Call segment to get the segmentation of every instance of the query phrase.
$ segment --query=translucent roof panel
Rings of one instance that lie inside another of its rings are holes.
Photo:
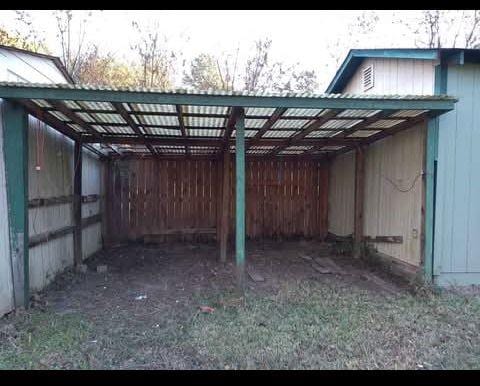
[[[179,126],[179,122],[177,117],[175,116],[150,115],[139,115],[138,118],[141,124],[144,124],[160,126]]]
[[[312,121],[305,119],[279,119],[276,123],[271,127],[275,129],[280,128],[288,128],[299,129],[303,127]]]
[[[170,113],[176,113],[176,108],[174,105],[162,104],[139,104],[133,103],[131,104],[133,111],[148,112],[152,112],[159,113],[163,112]]]
[[[132,128],[131,128],[128,126],[113,126],[103,125],[104,130],[105,130],[111,133],[120,134],[135,134],[135,133]],[[94,125],[93,127],[98,130],[99,127],[103,127],[99,125]]]
[[[50,108],[51,106],[46,100],[40,99],[32,99],[32,101],[36,104],[41,107],[45,107]]]
[[[218,150],[219,149],[215,147],[199,146],[190,146],[189,148],[192,154],[213,154],[217,152]]]
[[[372,116],[380,112],[380,110],[363,110],[349,109],[343,111],[339,113],[336,117],[340,118],[341,117],[364,118],[367,118]]]
[[[263,108],[253,107],[249,107],[245,109],[245,114],[247,117],[250,116],[270,116],[274,113],[275,109],[276,108]]]
[[[194,113],[207,115],[214,114],[218,114],[227,115],[228,111],[228,107],[218,106],[206,106],[188,105],[184,111],[188,113]]]
[[[191,136],[212,137],[219,137],[223,135],[223,130],[215,129],[187,129],[187,135]]]
[[[90,114],[99,122],[106,123],[126,123],[126,121],[118,114],[97,113],[92,113],[94,114]]]
[[[71,120],[62,113],[58,111],[50,111],[50,113],[58,119],[65,122],[69,121]]]
[[[78,103],[82,108],[92,110],[112,110],[113,112],[114,108],[112,104],[108,102],[104,102],[84,101],[79,101]]]
[[[259,131],[255,130],[244,130],[245,136],[245,138],[249,138],[254,137],[257,133]],[[236,130],[233,130],[232,135],[232,137],[236,137]]]
[[[296,134],[298,132],[292,131],[272,130],[270,130],[263,134],[262,138],[286,138],[291,137],[291,136]]]
[[[143,130],[147,135],[168,136],[181,136],[182,134],[180,130],[178,129],[167,128],[159,127],[144,127]]]
[[[282,116],[309,116],[313,117],[318,115],[324,110],[320,109],[306,109],[292,108],[288,108]]]
[[[400,110],[390,115],[390,117],[406,118],[411,117],[415,117],[428,111],[426,110]]]
[[[267,121],[267,119],[250,119],[246,118],[245,121],[245,128],[262,128],[265,124]]]
[[[202,117],[185,117],[185,125],[187,126],[202,127],[214,127],[223,128],[225,123],[225,119],[224,118]]]
[[[316,130],[311,132],[305,137],[308,138],[312,138],[325,137],[329,137],[333,135],[335,133],[337,133],[337,131],[318,130]]]
[[[347,136],[348,137],[354,137],[363,138],[368,137],[377,133],[381,132],[381,130],[358,130],[353,133]]]
[[[390,128],[405,121],[406,120],[391,120],[393,119],[388,120],[384,119],[381,119],[369,125],[367,128],[380,128],[378,129]]]
[[[336,119],[332,119],[319,126],[323,129],[348,129],[353,127],[363,121],[361,120],[346,120]]]

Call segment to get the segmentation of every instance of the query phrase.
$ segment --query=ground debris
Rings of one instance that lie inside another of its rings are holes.
[[[206,313],[212,313],[216,310],[212,307],[206,306],[200,306],[199,308],[201,312]]]
[[[107,271],[107,265],[98,265],[96,269],[97,271],[97,273],[106,273]]]
[[[246,268],[248,274],[253,281],[256,282],[261,282],[265,281],[264,277],[259,273],[255,270],[255,268],[250,265]]]
[[[135,299],[136,300],[142,300],[147,299],[147,295],[138,295],[140,296],[136,296]]]

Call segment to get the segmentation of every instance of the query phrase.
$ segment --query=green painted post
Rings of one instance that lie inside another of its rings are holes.
[[[235,125],[236,133],[235,146],[236,144],[236,209],[236,260],[237,282],[239,291],[243,294],[245,282],[245,135],[244,131],[245,125],[244,111],[243,107]]]
[[[14,299],[15,307],[23,306],[28,307],[29,301],[29,253],[28,244],[29,238],[28,233],[28,117],[23,107],[4,99],[3,104],[3,124],[4,152],[8,207],[9,234],[10,240],[10,253],[14,293]]]
[[[427,283],[432,283],[433,279],[433,248],[434,236],[435,188],[435,161],[437,156],[438,142],[438,118],[433,118],[429,120],[427,130],[426,157],[426,166],[425,217],[425,241],[424,264],[424,278]]]

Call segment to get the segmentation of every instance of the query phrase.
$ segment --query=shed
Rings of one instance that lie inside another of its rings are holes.
[[[106,164],[104,210],[99,216],[103,218],[103,235],[107,244],[148,238],[193,235],[200,238],[212,237],[219,243],[219,260],[228,259],[228,240],[234,240],[238,288],[244,288],[245,238],[327,238],[332,215],[348,209],[353,215],[353,238],[355,255],[360,257],[364,240],[369,237],[363,227],[364,203],[371,181],[365,177],[365,150],[379,142],[395,138],[425,122],[453,109],[456,100],[448,96],[387,96],[340,94],[262,94],[238,92],[201,92],[189,90],[120,89],[82,85],[0,83],[0,98],[4,98],[3,125],[11,243],[11,258],[16,268],[14,280],[23,284],[23,292],[16,293],[16,304],[26,303],[29,290],[29,250],[26,245],[52,239],[66,232],[73,232],[72,247],[75,265],[82,263],[82,224],[99,219],[86,219],[82,214],[82,147],[86,146],[103,160]],[[27,113],[75,141],[75,151],[73,161],[73,217],[71,223],[30,239],[27,213],[29,180],[26,171],[28,154]],[[341,166],[331,161],[353,150],[355,159],[354,186],[335,184],[338,193],[333,194],[329,186],[336,177],[345,173]],[[397,235],[374,235],[371,241],[398,242]],[[342,198],[350,188],[355,192],[352,207],[346,207]],[[379,156],[373,163],[381,165],[387,160]],[[394,166],[401,171],[405,166],[400,162]],[[424,207],[415,207],[421,218]],[[387,205],[379,210],[390,210]]]

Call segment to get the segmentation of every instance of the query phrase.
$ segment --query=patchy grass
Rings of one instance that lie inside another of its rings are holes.
[[[26,313],[17,318],[14,324],[5,324],[0,334],[1,338],[0,345],[0,369],[43,369],[88,368],[88,364],[80,349],[87,339],[90,326],[78,315],[69,315],[61,316],[48,312],[35,311],[30,313]]]
[[[313,281],[284,287],[275,295],[270,296],[248,293],[243,306],[222,306],[235,296],[216,293],[206,297],[195,296],[191,304],[209,304],[215,307],[214,313],[199,313],[195,307],[186,313],[176,312],[172,309],[162,314],[155,325],[149,327],[141,320],[134,320],[120,311],[105,324],[96,326],[79,315],[58,315],[50,312],[32,311],[15,322],[16,335],[3,339],[0,345],[0,368],[196,368],[259,369],[374,369],[378,368],[401,369],[480,369],[480,346],[479,329],[480,304],[477,298],[451,294],[421,296],[403,295],[393,298],[373,294],[369,291],[339,286],[325,286]]]

